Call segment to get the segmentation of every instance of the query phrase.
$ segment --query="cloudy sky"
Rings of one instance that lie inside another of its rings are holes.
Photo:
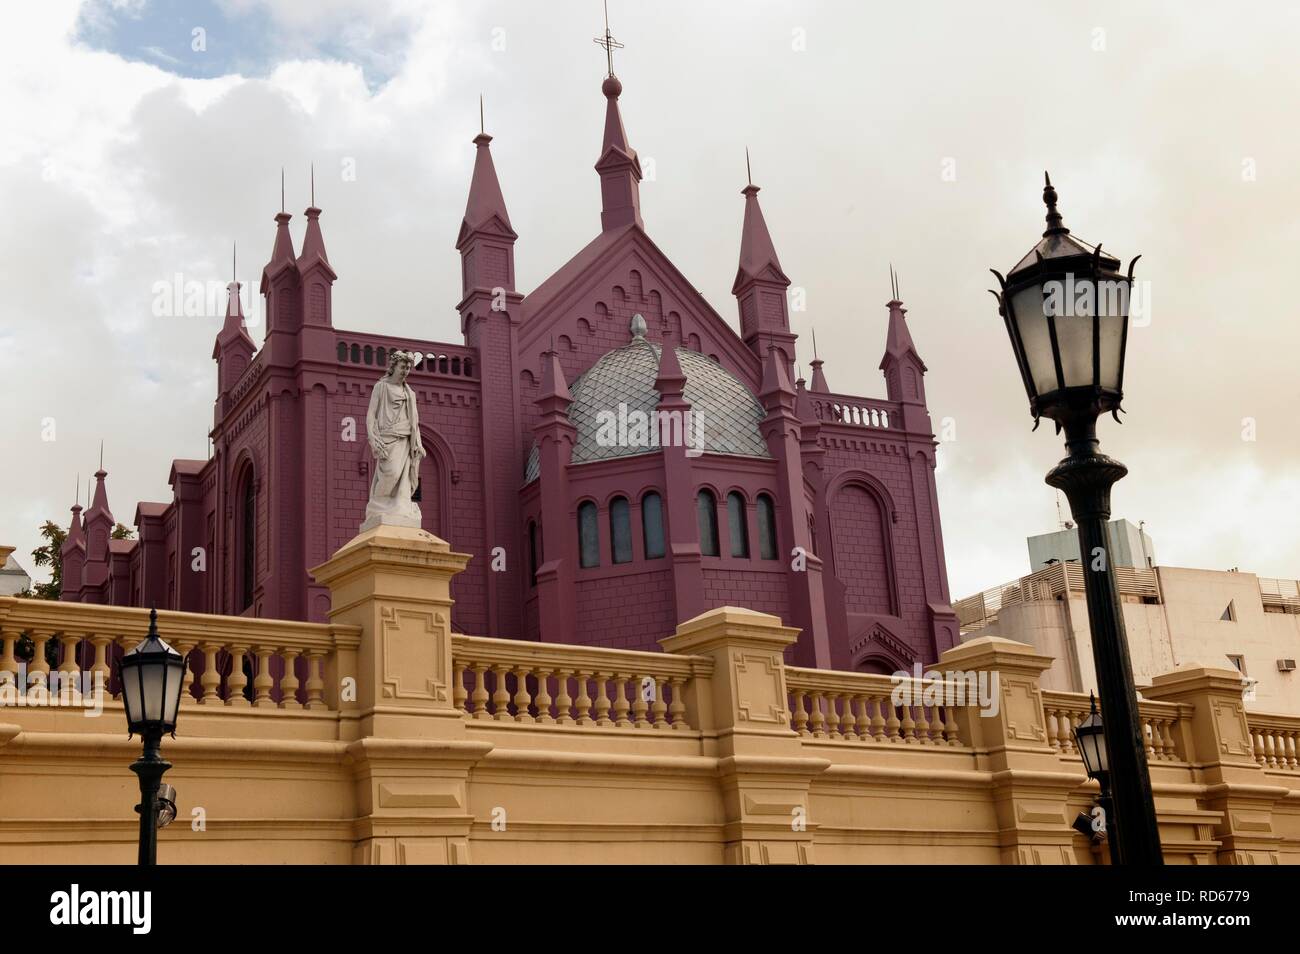
[[[1125,425],[1102,424],[1103,448],[1131,467],[1115,494],[1115,514],[1146,523],[1160,563],[1300,577],[1300,428],[1296,408],[1300,321],[1288,293],[1300,232],[1300,142],[1292,121],[1299,92],[1300,9],[1274,5],[968,3],[610,1],[626,128],[653,177],[641,187],[648,231],[732,324],[746,145],[781,261],[808,305],[792,317],[806,363],[814,324],[832,389],[879,397],[890,262],[898,269],[942,444],[938,477],[951,584],[958,597],[1028,572],[1025,536],[1057,528],[1057,496],[1041,480],[1063,449],[1047,428],[1031,434],[1026,402],[991,296],[988,267],[1010,268],[1042,232],[1041,171],[1050,168],[1067,226],[1125,259],[1142,252],[1137,274],[1149,282],[1151,323],[1130,337]],[[0,45],[0,373],[0,540],[27,555],[45,518],[66,522],[77,482],[94,472],[102,439],[114,514],[129,523],[137,500],[167,500],[170,460],[206,456],[216,368],[209,355],[220,317],[154,314],[157,282],[226,282],[237,241],[240,279],[254,283],[271,248],[282,166],[299,237],[312,162],[329,257],[337,271],[335,322],[343,327],[457,342],[458,259],[453,247],[470,173],[480,94],[514,228],[520,288],[532,289],[599,230],[597,156],[603,115],[600,1],[420,3],[409,0],[44,0],[10,10]]]

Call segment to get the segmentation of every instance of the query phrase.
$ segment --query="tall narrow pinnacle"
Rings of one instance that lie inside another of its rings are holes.
[[[817,348],[815,327],[812,331],[814,358],[810,363],[812,374],[809,390],[819,393],[830,393],[822,368],[824,363],[819,357]]]
[[[637,152],[629,145],[618,102],[623,88],[619,79],[611,74],[603,81],[602,90],[607,102],[601,153],[595,167],[602,180],[602,230],[606,231],[632,224],[644,227],[639,207],[639,183],[643,176]]]
[[[741,190],[745,198],[745,203],[738,271],[732,290],[734,294],[746,282],[760,277],[767,273],[766,277],[788,285],[789,281],[783,272],[757,196],[761,188],[751,183]]]
[[[497,219],[502,227],[513,235],[513,230],[490,150],[490,144],[493,137],[482,131],[472,140],[477,147],[467,203],[460,233],[462,238],[470,232],[482,228]]]

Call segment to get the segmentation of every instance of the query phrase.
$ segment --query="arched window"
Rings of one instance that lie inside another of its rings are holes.
[[[373,362],[373,358],[374,354],[372,346],[366,345],[363,352],[364,358],[364,363],[370,366]]]
[[[700,490],[697,496],[697,507],[701,554],[708,556],[719,556],[719,544],[716,500],[712,492],[708,490]]]
[[[346,342],[339,342],[337,345],[337,353],[338,361],[343,362],[347,362],[348,348]]]
[[[776,532],[774,509],[771,497],[766,494],[760,494],[756,501],[757,532],[759,537],[760,557],[765,560],[777,560]]]
[[[359,345],[352,343],[350,351],[351,363],[360,363],[361,359],[361,353]]]
[[[375,353],[375,364],[380,367],[386,367],[387,354],[385,348],[381,347],[377,347]]]
[[[641,503],[645,554],[646,560],[665,557],[665,544],[661,496],[656,492],[650,492],[644,496]]]
[[[609,511],[612,559],[615,564],[632,562],[633,556],[629,506],[627,498],[619,496],[611,501]]]
[[[530,521],[528,528],[530,577],[531,585],[536,586],[537,581],[538,559],[538,527],[536,521]]]
[[[600,566],[598,521],[596,505],[588,500],[578,507],[578,521],[580,553],[580,566],[585,568]]]
[[[728,519],[730,542],[730,553],[732,557],[749,558],[749,548],[746,507],[743,496],[738,492],[729,493],[727,499]]]
[[[242,499],[241,524],[241,552],[240,611],[245,610],[253,604],[255,574],[256,532],[256,490],[252,469],[248,468],[245,473]]]

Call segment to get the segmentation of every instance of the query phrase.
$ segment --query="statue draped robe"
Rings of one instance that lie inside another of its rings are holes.
[[[363,527],[382,522],[418,528],[422,524],[419,506],[410,499],[419,485],[419,461],[416,454],[417,447],[421,458],[424,454],[420,436],[415,394],[409,385],[393,386],[386,377],[377,381],[373,389],[366,417],[367,436],[373,442],[377,441],[384,450],[376,458]]]

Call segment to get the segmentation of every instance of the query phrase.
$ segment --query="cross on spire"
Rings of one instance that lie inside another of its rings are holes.
[[[605,49],[607,56],[608,75],[613,78],[614,74],[612,62],[613,49],[623,49],[625,45],[614,39],[609,29],[608,10],[608,2],[605,0],[604,6],[605,18],[605,29],[603,37],[594,38],[595,43]]]

